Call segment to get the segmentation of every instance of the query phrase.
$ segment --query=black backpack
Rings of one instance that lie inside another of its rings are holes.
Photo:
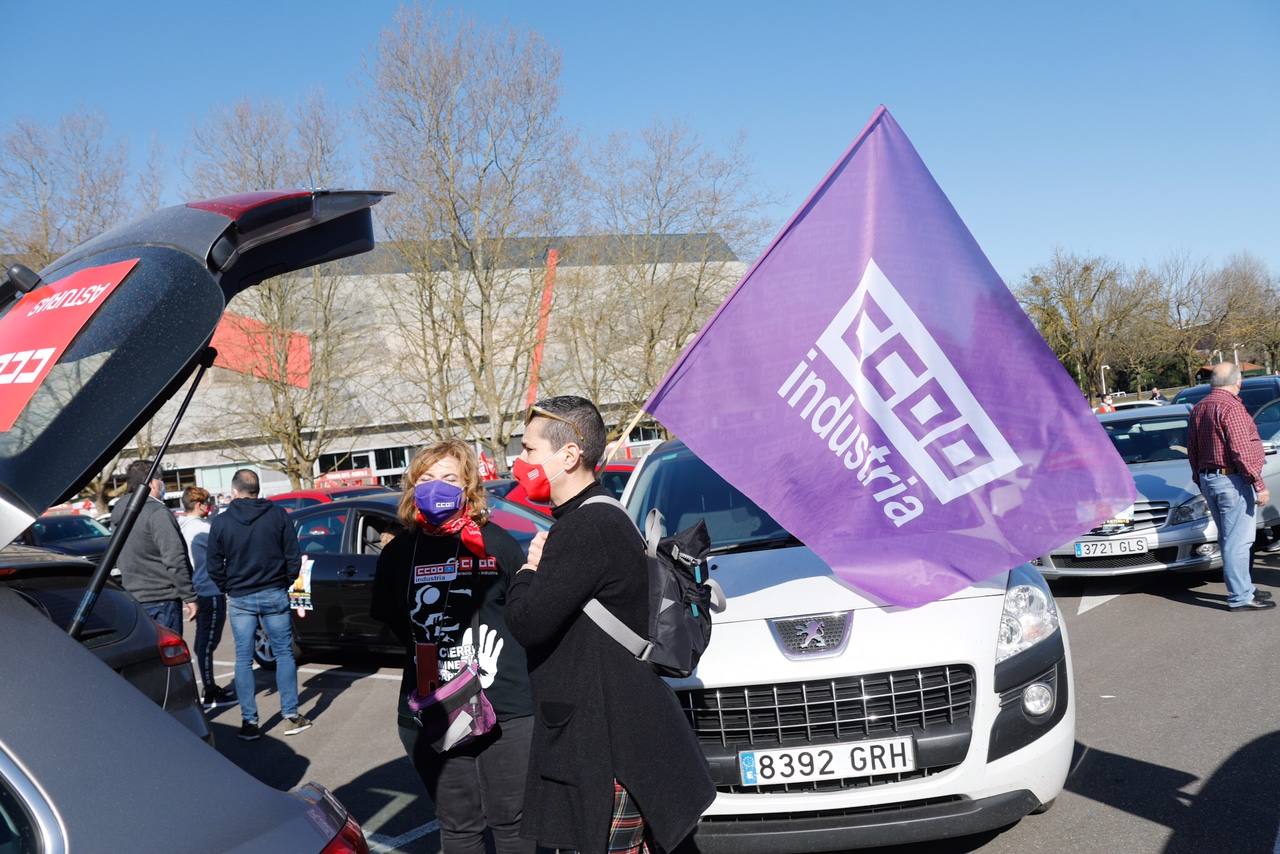
[[[725,605],[724,595],[717,582],[709,578],[706,557],[710,547],[710,538],[704,520],[671,537],[664,537],[662,514],[655,507],[646,519],[646,530],[640,534],[645,543],[649,576],[649,638],[639,636],[594,598],[583,606],[584,613],[603,630],[641,661],[648,663],[658,675],[683,678],[692,674],[711,640],[712,612],[721,612]],[[620,502],[610,496],[594,496],[582,504],[611,504],[625,514],[627,509]]]

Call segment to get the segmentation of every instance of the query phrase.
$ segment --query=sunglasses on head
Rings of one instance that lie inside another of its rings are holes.
[[[586,444],[585,437],[577,425],[571,421],[561,416],[535,405],[529,408],[526,415],[525,423],[527,424],[535,417],[543,417],[563,423],[571,427],[582,445]]]

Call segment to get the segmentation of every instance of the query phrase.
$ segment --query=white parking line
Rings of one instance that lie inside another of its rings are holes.
[[[1085,595],[1081,597],[1077,611],[1077,615],[1083,614],[1133,590],[1138,586],[1138,582],[1120,582],[1119,586],[1112,584],[1099,589],[1107,591],[1093,595]]]
[[[399,682],[402,676],[379,672],[369,673],[349,671],[338,668],[327,669],[300,667],[296,671],[301,674],[329,676],[339,676],[356,680],[368,678]],[[234,662],[214,661],[216,665],[224,667],[234,667]]]
[[[386,854],[425,836],[437,831],[439,827],[438,821],[434,820],[415,829],[395,837],[385,837],[378,834],[370,834],[367,838],[371,854]]]

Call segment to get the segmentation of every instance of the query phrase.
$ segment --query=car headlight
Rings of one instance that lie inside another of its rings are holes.
[[[1030,566],[1024,565],[1012,570],[1009,575],[999,630],[996,657],[996,665],[1056,634],[1060,626],[1056,603],[1043,577]]]
[[[1210,514],[1207,502],[1203,495],[1198,495],[1178,505],[1170,514],[1167,524],[1171,526],[1183,524],[1207,518]]]

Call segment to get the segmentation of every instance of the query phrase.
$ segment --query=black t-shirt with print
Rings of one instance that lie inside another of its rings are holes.
[[[416,530],[398,536],[385,546],[380,556],[372,594],[371,616],[387,623],[408,651],[400,692],[399,717],[411,719],[406,697],[416,688],[415,643],[435,643],[438,648],[441,685],[478,656],[484,690],[500,720],[533,714],[525,651],[510,634],[503,615],[509,580],[524,562],[524,553],[509,533],[493,523],[481,526],[488,561],[481,561],[462,545],[460,536],[430,536]],[[472,619],[479,608],[479,645],[472,638]]]

